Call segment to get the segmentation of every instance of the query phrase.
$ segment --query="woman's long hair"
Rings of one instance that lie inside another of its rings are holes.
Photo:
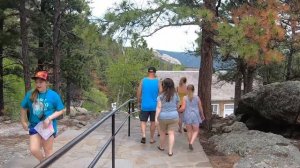
[[[30,99],[32,102],[36,102],[37,101],[37,97],[39,92],[38,89],[34,89],[34,90],[31,95]]]
[[[166,102],[170,102],[171,98],[173,98],[173,97],[175,93],[175,88],[173,80],[169,78],[167,78],[163,80],[162,83],[163,92],[164,98],[166,101]]]

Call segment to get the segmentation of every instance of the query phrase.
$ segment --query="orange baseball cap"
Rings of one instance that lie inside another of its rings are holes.
[[[48,80],[48,72],[46,71],[38,71],[35,75],[35,76],[31,78],[35,80],[38,78],[45,80]]]

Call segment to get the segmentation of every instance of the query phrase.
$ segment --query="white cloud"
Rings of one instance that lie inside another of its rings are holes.
[[[182,27],[173,27],[165,28],[155,33],[155,34],[150,37],[146,38],[147,43],[150,48],[163,50],[174,51],[183,51],[190,50],[193,48],[193,44],[197,37],[197,35],[194,31],[199,31],[199,27],[197,26],[184,26]],[[123,0],[93,0],[92,4],[91,2],[92,14],[95,16],[100,17],[104,15],[108,8],[113,7],[114,3],[118,3],[122,1]],[[131,0],[131,2],[136,2],[140,5],[146,4],[147,0]]]

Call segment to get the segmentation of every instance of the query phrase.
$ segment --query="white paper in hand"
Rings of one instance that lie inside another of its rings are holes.
[[[53,125],[51,121],[49,125],[47,128],[44,128],[43,123],[43,121],[42,121],[38,123],[34,128],[41,136],[44,140],[47,140],[52,134],[53,136],[54,130]]]

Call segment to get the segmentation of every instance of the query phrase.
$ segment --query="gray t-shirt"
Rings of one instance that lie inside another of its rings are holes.
[[[157,101],[161,101],[161,111],[159,115],[159,119],[165,120],[174,119],[178,119],[178,117],[177,106],[179,102],[179,98],[177,94],[175,93],[173,97],[171,98],[170,102],[167,102],[165,99],[165,98],[164,94],[159,95],[157,99]]]

